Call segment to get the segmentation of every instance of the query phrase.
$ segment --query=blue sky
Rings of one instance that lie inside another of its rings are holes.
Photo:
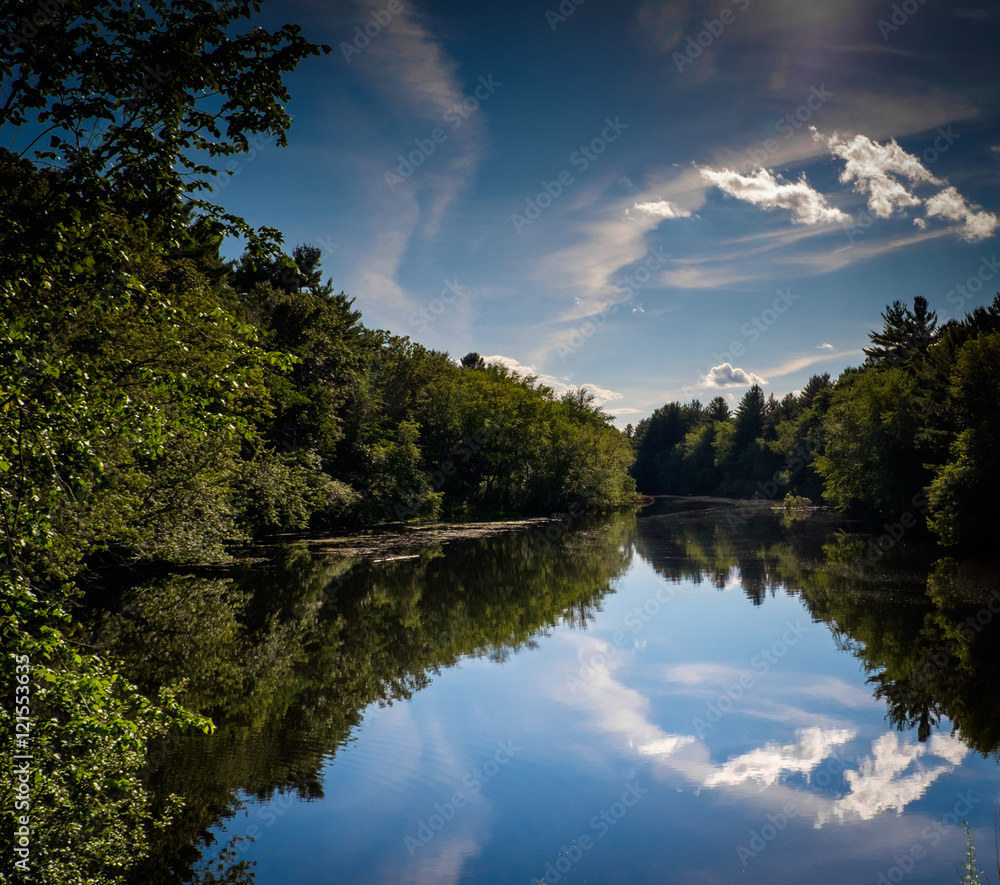
[[[586,385],[622,427],[672,399],[740,398],[753,380],[778,396],[801,388],[810,375],[855,365],[887,302],[923,295],[944,320],[990,301],[1000,286],[1000,81],[996,69],[1000,7],[990,2],[833,0],[647,0],[478,4],[425,0],[360,3],[298,0],[264,7],[264,24],[298,23],[310,39],[332,45],[331,55],[306,60],[289,80],[293,121],[288,149],[267,146],[240,160],[216,198],[230,210],[283,231],[287,244],[319,244],[326,275],[355,298],[368,323],[460,357],[470,351],[533,371],[558,391]]]

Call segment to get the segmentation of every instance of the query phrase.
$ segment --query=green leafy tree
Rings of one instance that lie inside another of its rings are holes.
[[[995,502],[1000,498],[1000,467],[996,458],[1000,447],[1000,382],[996,373],[1000,352],[1000,333],[992,333],[970,340],[959,351],[952,377],[950,390],[960,431],[951,446],[948,461],[938,469],[929,489],[930,513],[929,526],[947,545],[981,543],[994,536],[1000,523]]]
[[[915,378],[903,370],[890,368],[881,370],[866,370],[854,376],[851,383],[838,385],[825,420],[825,451],[815,459],[816,468],[825,481],[824,497],[840,509],[857,506],[885,514],[900,513],[912,509],[914,497],[920,495],[930,477],[913,449],[913,440],[921,419],[914,405]]]

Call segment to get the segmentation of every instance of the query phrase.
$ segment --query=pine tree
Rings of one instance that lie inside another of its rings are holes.
[[[897,299],[881,314],[884,322],[882,331],[869,333],[873,347],[863,348],[867,358],[866,364],[873,367],[899,366],[907,362],[917,353],[924,354],[939,337],[936,312],[929,310],[927,300],[921,296],[916,296],[912,311]]]

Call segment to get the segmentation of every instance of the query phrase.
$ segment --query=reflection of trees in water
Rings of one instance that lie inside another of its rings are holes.
[[[915,729],[919,740],[926,741],[944,717],[949,718],[968,746],[985,755],[1000,750],[1000,573],[995,564],[958,563],[951,559],[929,560],[932,550],[900,544],[875,561],[865,538],[837,530],[836,522],[826,516],[792,523],[763,510],[737,529],[728,525],[721,510],[639,519],[635,547],[657,572],[672,581],[709,582],[720,590],[738,577],[749,600],[756,606],[779,591],[800,596],[813,618],[827,624],[840,647],[857,657],[865,668],[875,697],[887,703],[887,719],[899,730]]]
[[[147,779],[157,796],[182,795],[187,804],[170,829],[161,834],[148,863],[134,875],[136,883],[173,883],[191,879],[204,851],[215,856],[215,868],[198,870],[198,882],[248,881],[253,874],[240,859],[240,846],[217,848],[208,828],[239,813],[241,795],[264,800],[291,793],[305,799],[322,797],[321,767],[350,737],[367,705],[407,698],[465,655],[504,660],[513,650],[532,646],[541,634],[559,624],[584,626],[629,564],[635,517],[629,514],[587,531],[572,532],[544,552],[537,552],[527,532],[420,550],[418,558],[380,562],[359,559],[316,560],[300,549],[288,549],[283,559],[219,580],[174,575],[127,591],[120,611],[106,615],[95,628],[107,653],[124,660],[126,674],[145,689],[186,680],[182,701],[213,718],[216,734],[168,742],[153,752]]]

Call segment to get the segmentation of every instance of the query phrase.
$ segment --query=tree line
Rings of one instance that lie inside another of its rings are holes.
[[[888,519],[897,531],[925,527],[945,545],[972,547],[985,544],[1000,526],[997,503],[1000,498],[1000,382],[996,370],[1000,356],[1000,293],[991,304],[940,325],[924,298],[916,296],[912,308],[897,300],[882,313],[883,329],[871,333],[863,365],[847,369],[834,381],[828,373],[811,376],[802,391],[778,400],[753,384],[732,413],[721,395],[710,404],[670,402],[629,430],[636,453],[633,474],[645,494],[691,494],[780,499],[792,495]]]

